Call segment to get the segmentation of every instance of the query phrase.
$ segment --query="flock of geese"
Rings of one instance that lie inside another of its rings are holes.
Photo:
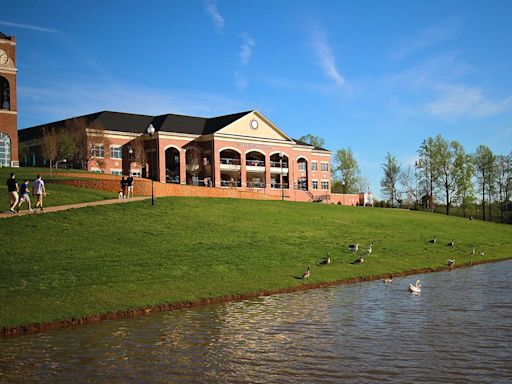
[[[365,262],[365,258],[373,252],[373,247],[374,243],[372,242],[366,250],[359,256],[350,263],[353,264],[361,264]],[[417,280],[415,284],[410,283],[408,287],[408,291],[412,293],[417,294],[421,293],[421,289],[420,280]],[[359,243],[356,243],[348,245],[348,251],[355,254],[359,251]],[[319,265],[326,266],[331,265],[331,256],[328,252],[327,255],[323,260],[319,262]],[[303,274],[302,278],[305,279],[309,278],[311,276],[311,272],[310,265],[308,265],[307,270]],[[447,266],[451,268],[455,265],[455,259],[447,259]],[[393,275],[391,275],[383,280],[384,283],[393,283]],[[435,235],[432,239],[427,241],[432,244],[437,244],[437,239]],[[455,246],[455,241],[453,240],[446,244],[446,246],[453,247]],[[477,253],[475,248],[472,248],[470,255],[474,255]],[[486,254],[483,252],[478,252],[482,257]]]

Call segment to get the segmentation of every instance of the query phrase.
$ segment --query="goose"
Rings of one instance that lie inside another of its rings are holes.
[[[421,291],[421,289],[420,280],[417,280],[415,285],[411,284],[409,284],[409,286],[408,290],[413,293],[420,293]]]
[[[364,262],[364,258],[365,257],[361,256],[360,257],[353,261],[352,264],[362,264]]]
[[[475,252],[475,248],[473,248],[471,254],[474,255],[475,255],[476,251]]]
[[[303,274],[303,279],[309,278],[310,276],[310,266],[309,264],[307,269]]]
[[[453,247],[455,244],[454,240],[453,240],[446,245],[449,246]]]
[[[353,252],[357,252],[358,250],[359,244],[357,243],[353,244],[350,244],[348,247],[349,251]]]
[[[372,242],[366,252],[367,254],[371,254],[372,252],[372,248],[373,244]]]
[[[480,255],[483,256],[486,254],[484,252],[480,252]]]
[[[386,283],[392,283],[393,281],[393,275],[388,276],[390,277],[384,279],[383,282]]]
[[[455,264],[455,259],[449,259],[447,260],[447,264],[450,268],[451,267]]]
[[[329,254],[328,252],[327,257],[325,257],[320,263],[320,265],[329,265],[331,263],[330,252]]]
[[[434,239],[429,240],[429,243],[433,243],[433,244],[437,243],[437,240],[435,234],[433,238]]]

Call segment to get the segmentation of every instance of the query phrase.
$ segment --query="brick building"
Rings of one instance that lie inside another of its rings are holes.
[[[17,122],[17,106],[16,83],[16,57],[15,53],[16,43],[14,36],[7,36],[0,31],[0,166],[18,166],[18,145]]]
[[[32,166],[44,165],[45,157],[41,149],[43,128],[50,130],[76,132],[76,127],[85,127],[91,156],[86,161],[87,170],[120,175],[133,175],[151,178],[159,182],[258,191],[298,201],[328,201],[330,197],[330,151],[290,138],[258,111],[250,111],[211,118],[196,117],[170,114],[153,116],[104,111],[24,129],[19,131],[19,141],[24,144],[24,151],[21,155],[22,164]],[[149,126],[155,128],[152,135],[147,134]]]

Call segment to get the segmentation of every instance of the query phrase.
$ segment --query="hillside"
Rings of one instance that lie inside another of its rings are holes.
[[[448,258],[456,258],[456,265],[470,261],[502,259],[512,257],[512,226],[502,225],[426,213],[398,210],[272,201],[170,197],[157,199],[154,207],[147,201],[111,206],[96,207],[0,220],[0,235],[3,244],[0,253],[0,327],[48,322],[169,303],[195,301],[225,296],[280,289],[324,282],[444,266]],[[373,242],[373,252],[362,265],[350,264],[357,257],[348,251],[347,244],[360,243],[359,255]],[[318,265],[329,251],[333,262],[327,267]],[[299,277],[311,264],[311,277],[305,281]],[[436,245],[428,242],[435,235],[439,241]],[[452,240],[456,241],[454,248],[445,245]],[[478,251],[475,256],[469,255],[473,247]]]

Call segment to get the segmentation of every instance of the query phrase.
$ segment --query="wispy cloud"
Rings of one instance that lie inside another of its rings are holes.
[[[452,120],[463,117],[472,118],[484,118],[497,115],[505,112],[512,111],[512,97],[508,97],[501,100],[493,100],[485,96],[484,92],[480,88],[463,85],[444,85],[435,87],[438,94],[435,100],[428,104],[426,108],[428,113],[435,117],[445,120]]]
[[[243,41],[241,46],[239,56],[241,65],[247,65],[249,62],[252,56],[253,52],[253,48],[255,45],[255,41],[249,34],[245,33],[241,35],[241,37]]]
[[[239,110],[251,109],[253,106],[239,98],[233,98],[216,93],[189,90],[173,91],[146,88],[142,86],[125,84],[106,78],[85,79],[46,79],[44,83],[34,84],[27,86],[19,86],[19,94],[23,95],[20,104],[20,109],[23,113],[20,117],[20,127],[24,127],[102,110],[107,110],[152,115],[171,113],[202,116],[214,116]]]
[[[417,36],[402,44],[403,45],[392,54],[393,59],[401,60],[413,54],[429,47],[437,43],[447,40],[455,38],[457,34],[456,32],[458,28],[458,21],[450,19],[440,24],[422,30]]]
[[[216,1],[214,0],[206,0],[205,3],[205,8],[212,20],[216,29],[219,33],[222,33],[224,29],[225,23],[224,17],[220,14],[218,10]]]
[[[234,74],[234,83],[236,88],[239,92],[243,92],[248,87],[249,83],[249,82],[246,76],[242,74],[237,71],[235,71]]]
[[[318,63],[326,75],[332,79],[336,85],[340,87],[344,85],[346,81],[344,77],[340,73],[336,66],[336,62],[334,54],[332,53],[332,49],[327,39],[325,31],[317,25],[312,28],[312,36],[311,45],[314,50],[318,60]]]
[[[53,33],[62,33],[62,32],[56,29],[49,28],[31,25],[15,23],[6,21],[0,20],[0,25],[3,25],[15,28],[20,28],[33,30],[42,32]]]

